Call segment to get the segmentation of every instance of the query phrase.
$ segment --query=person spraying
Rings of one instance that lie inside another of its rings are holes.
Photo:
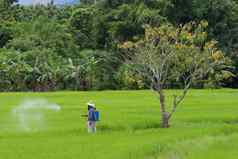
[[[87,118],[88,116],[87,125],[89,134],[90,133],[96,133],[96,122],[99,121],[99,113],[96,109],[96,108],[95,104],[91,103],[86,104],[88,105],[88,113]]]

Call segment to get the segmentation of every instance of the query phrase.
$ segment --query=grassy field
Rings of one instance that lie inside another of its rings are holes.
[[[0,159],[215,159],[236,159],[238,155],[238,90],[224,89],[220,90],[191,90],[171,121],[171,128],[167,129],[161,129],[160,125],[159,104],[156,95],[149,91],[114,91],[92,92],[66,92],[44,93],[0,93]],[[24,114],[28,117],[23,121],[12,112],[25,100],[32,101],[37,99],[43,99],[61,106],[61,111],[43,110],[38,110],[41,112],[32,115],[31,112]],[[101,113],[101,120],[98,124],[98,130],[97,134],[88,134],[86,128],[86,119],[80,116],[86,113],[86,103],[90,100],[94,101]],[[22,122],[26,122],[30,128],[26,130],[22,125]],[[170,97],[175,90],[168,90],[166,94]],[[168,99],[167,104],[172,103]]]

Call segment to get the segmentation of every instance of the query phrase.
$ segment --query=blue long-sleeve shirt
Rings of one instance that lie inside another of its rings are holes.
[[[88,121],[96,121],[95,112],[93,109],[90,109],[88,112]]]

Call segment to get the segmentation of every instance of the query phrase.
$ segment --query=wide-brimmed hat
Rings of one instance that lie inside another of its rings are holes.
[[[93,107],[95,107],[95,104],[94,103],[88,102],[87,105]]]

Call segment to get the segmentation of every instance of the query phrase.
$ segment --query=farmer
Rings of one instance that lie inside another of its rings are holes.
[[[96,118],[95,113],[96,109],[95,104],[91,103],[88,103],[88,122],[87,120],[88,132],[91,133],[96,133]]]

